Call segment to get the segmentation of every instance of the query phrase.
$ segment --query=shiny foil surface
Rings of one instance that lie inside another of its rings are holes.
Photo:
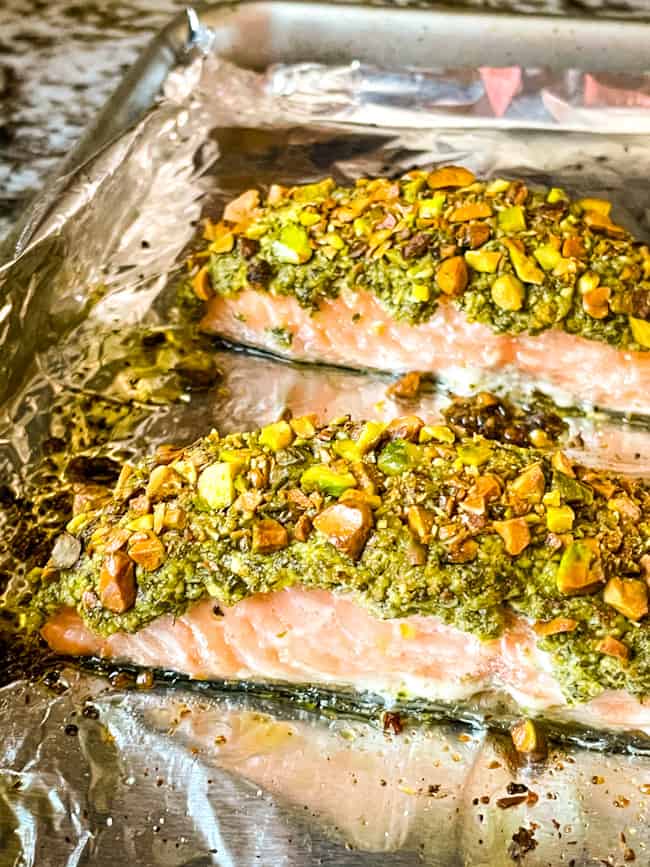
[[[224,432],[268,423],[285,411],[364,417],[416,412],[434,420],[448,397],[432,382],[417,402],[406,405],[387,392],[390,376],[295,365],[225,347],[197,334],[195,310],[178,300],[188,248],[204,216],[217,216],[227,200],[255,184],[308,182],[332,173],[341,182],[366,174],[398,173],[412,167],[459,162],[488,177],[505,174],[614,200],[616,218],[643,237],[648,237],[650,88],[646,77],[520,69],[384,70],[353,62],[342,66],[284,65],[253,73],[217,57],[218,39],[194,15],[186,52],[166,76],[160,97],[143,118],[73,173],[56,180],[6,243],[0,275],[0,580],[7,595],[20,593],[25,569],[43,562],[69,511],[72,483],[80,478],[111,480],[123,461],[165,442],[186,443],[215,427]],[[649,864],[650,759],[642,755],[553,745],[545,764],[521,765],[506,736],[456,724],[407,724],[401,732],[384,731],[377,713],[344,715],[255,689],[237,692],[210,685],[104,676],[66,666],[55,676],[32,679],[7,670],[0,691],[0,864],[15,865],[252,865],[429,865],[433,867]],[[647,474],[647,425],[568,410],[571,446],[594,463]]]

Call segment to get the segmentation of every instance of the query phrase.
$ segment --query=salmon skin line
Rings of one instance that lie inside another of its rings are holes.
[[[376,618],[434,617],[483,641],[506,633],[515,618],[534,628],[539,648],[547,652],[568,701],[586,701],[608,688],[640,696],[650,693],[650,639],[647,580],[650,573],[650,488],[647,483],[575,465],[561,450],[520,447],[479,437],[459,437],[448,425],[426,425],[415,415],[389,422],[355,422],[346,416],[321,426],[313,415],[276,422],[259,430],[220,437],[215,431],[187,447],[164,446],[139,463],[125,465],[113,491],[93,486],[77,492],[74,516],[55,544],[49,564],[29,573],[26,592],[11,603],[25,630],[38,630],[61,609],[75,609],[94,634],[134,633],[164,614],[181,615],[194,602],[211,597],[224,606],[291,586],[329,590],[348,595]]]

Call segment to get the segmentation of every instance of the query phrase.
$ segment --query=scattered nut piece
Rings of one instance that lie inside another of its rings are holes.
[[[407,440],[411,442],[417,442],[420,430],[424,425],[422,419],[417,416],[406,416],[393,419],[386,428],[384,433],[387,438],[392,440],[399,439]]]
[[[420,543],[427,544],[431,539],[431,533],[434,522],[434,516],[432,512],[421,506],[413,505],[409,507],[407,514],[408,526]]]
[[[493,522],[492,526],[503,540],[506,551],[512,556],[516,556],[522,552],[528,545],[531,539],[528,525],[523,518],[515,518],[507,520]]]
[[[64,532],[56,538],[50,557],[50,564],[58,569],[64,569],[71,568],[77,561],[81,553],[81,543],[79,539],[73,536],[68,533]]]
[[[304,542],[308,538],[312,528],[312,522],[309,516],[305,514],[302,514],[296,523],[293,533],[294,537],[297,541]]]
[[[525,500],[531,503],[540,503],[544,494],[546,482],[541,463],[537,463],[528,467],[514,480],[509,485],[509,492],[518,499]]]
[[[612,636],[606,636],[597,644],[597,650],[603,654],[617,658],[626,662],[629,657],[629,648],[622,642]]]
[[[152,500],[172,495],[182,488],[183,481],[181,477],[175,470],[168,466],[164,465],[157,465],[151,472],[146,489],[146,494],[149,499]]]
[[[131,532],[125,528],[119,527],[115,527],[109,530],[104,539],[104,548],[105,554],[111,554],[123,548],[127,543],[131,536]]]
[[[525,719],[515,724],[510,731],[513,744],[517,752],[525,756],[533,761],[541,761],[547,756],[547,747],[546,740],[541,730],[537,727],[533,721],[529,719]]]
[[[427,182],[429,188],[434,189],[454,188],[468,186],[472,184],[475,180],[474,174],[465,168],[456,166],[447,166],[435,170],[428,175]]]
[[[133,561],[123,551],[118,551],[105,557],[99,574],[99,594],[102,606],[113,613],[120,614],[125,612],[133,606],[136,596],[136,586]]]
[[[254,552],[264,554],[272,553],[287,547],[289,540],[287,530],[277,520],[270,518],[265,518],[253,525],[252,548]]]
[[[637,579],[624,579],[613,577],[608,581],[603,594],[604,601],[632,621],[638,621],[648,614],[648,589],[646,583]]]
[[[551,460],[552,468],[572,478],[575,478],[575,474],[572,463],[568,457],[561,451],[557,451],[553,455]]]
[[[486,218],[492,216],[492,208],[488,202],[471,203],[466,205],[462,205],[454,209],[449,217],[449,222],[469,222],[469,220]]]
[[[421,379],[421,374],[418,372],[410,372],[405,374],[393,384],[388,387],[387,394],[400,399],[413,399],[417,397],[420,389]]]
[[[353,560],[357,560],[360,556],[365,545],[373,525],[373,515],[369,506],[360,504],[349,505],[345,503],[337,503],[323,510],[313,521],[315,527],[326,536],[333,545]]]
[[[543,622],[537,622],[533,627],[536,634],[541,637],[545,637],[568,632],[575,630],[578,624],[574,619],[566,617],[556,617],[549,621]]]
[[[152,572],[159,568],[165,560],[166,554],[164,546],[160,539],[153,532],[132,537],[128,550],[129,557],[139,565],[147,572]]]
[[[462,256],[454,256],[441,262],[436,274],[436,282],[439,288],[444,294],[452,296],[461,294],[466,288],[468,281],[468,272],[465,260]]]

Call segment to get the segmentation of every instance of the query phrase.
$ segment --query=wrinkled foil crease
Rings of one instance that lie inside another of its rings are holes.
[[[210,56],[210,38],[195,20],[194,44],[206,52],[168,74],[162,99],[140,123],[59,184],[55,206],[36,206],[0,273],[0,466],[5,486],[28,502],[64,473],[52,442],[71,452],[122,460],[164,441],[186,442],[215,426],[224,432],[269,422],[287,407],[297,413],[389,415],[404,409],[386,394],[387,377],[323,368],[305,368],[209,345],[191,332],[175,295],[186,251],[202,215],[216,215],[227,199],[254,184],[304,182],[332,173],[340,180],[438,163],[464,162],[483,175],[511,174],[614,199],[617,219],[647,238],[650,165],[647,77],[614,81],[573,72],[560,77],[538,70],[384,71],[367,67],[280,66],[254,75]],[[366,721],[331,718],[263,698],[173,687],[145,692],[112,690],[102,678],[69,669],[63,674],[70,688],[59,692],[20,680],[1,689],[2,758],[0,762],[0,863],[16,865],[259,865],[373,865],[389,854],[392,865],[530,865],[647,863],[650,762],[640,756],[606,755],[575,748],[555,751],[544,768],[520,768],[499,736],[443,724],[388,735]],[[576,416],[571,423],[600,462],[646,472],[647,434],[643,428]],[[178,346],[216,361],[220,373],[196,391],[179,375]],[[14,546],[0,546],[0,569],[14,591],[22,580]],[[500,802],[513,780],[525,784],[538,798],[506,809]],[[435,418],[442,396],[430,392],[417,410]],[[16,514],[0,510],[0,536],[10,540]],[[164,333],[160,352],[142,342],[143,331]],[[98,422],[109,409],[116,418],[108,429]],[[134,374],[132,352],[145,359]]]

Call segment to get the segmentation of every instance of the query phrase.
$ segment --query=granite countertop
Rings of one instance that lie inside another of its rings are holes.
[[[41,187],[44,177],[70,149],[90,120],[115,88],[119,80],[151,36],[166,23],[173,14],[189,4],[183,0],[19,0],[1,0],[0,7],[0,238],[5,234],[29,198]]]
[[[172,15],[188,5],[188,0],[28,0],[0,0],[0,239],[5,235],[28,199],[41,187],[44,177],[71,148],[85,127],[116,86],[120,78],[152,35],[166,23]],[[604,0],[463,0],[462,5],[498,8],[517,6],[521,9],[554,12],[589,10],[594,14],[605,9]],[[627,16],[648,14],[648,0],[614,0],[608,11]]]

